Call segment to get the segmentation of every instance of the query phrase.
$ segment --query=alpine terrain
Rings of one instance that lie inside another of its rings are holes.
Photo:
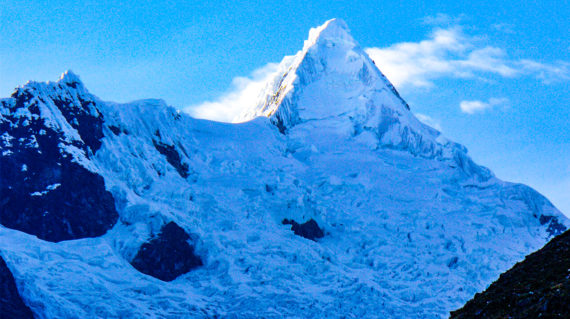
[[[342,20],[331,20],[312,30],[301,51],[284,59],[272,79],[233,124],[194,119],[159,100],[144,100],[123,104],[102,101],[87,91],[79,77],[68,71],[56,82],[28,82],[0,101],[0,257],[0,310],[12,318],[193,318],[208,317],[241,318],[308,318],[327,317],[366,318],[445,318],[517,262],[569,227],[570,222],[545,198],[528,186],[501,181],[489,170],[472,162],[465,147],[446,139],[438,131],[418,121],[403,99],[351,36]]]
[[[526,257],[524,261],[517,263],[512,269],[501,275],[484,293],[479,293],[462,308],[452,313],[451,318],[472,318],[476,317],[489,318],[567,318],[570,313],[570,277],[568,273],[570,268],[570,231],[567,231],[553,239],[546,245],[536,252]]]

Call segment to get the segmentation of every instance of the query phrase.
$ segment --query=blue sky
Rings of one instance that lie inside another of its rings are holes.
[[[467,146],[472,157],[479,163],[489,167],[502,179],[526,183],[546,195],[560,209],[570,216],[570,131],[567,127],[570,117],[570,0],[524,2],[497,1],[463,3],[456,1],[357,1],[282,1],[278,2],[194,1],[177,2],[163,1],[136,2],[98,1],[0,1],[0,96],[8,96],[15,87],[29,80],[55,80],[61,72],[70,69],[79,74],[90,91],[103,99],[124,102],[144,98],[161,98],[177,108],[203,106],[205,102],[220,102],[260,79],[273,63],[300,50],[310,28],[317,26],[334,17],[342,18],[347,22],[354,36],[396,86],[418,116],[442,130],[446,136]]]

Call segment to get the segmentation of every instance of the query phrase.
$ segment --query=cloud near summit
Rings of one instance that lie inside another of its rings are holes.
[[[268,81],[274,76],[278,69],[279,63],[269,63],[264,66],[256,70],[249,77],[236,77],[232,80],[231,87],[217,99],[213,101],[207,101],[200,104],[186,107],[184,111],[196,118],[206,119],[223,122],[235,122],[237,117],[247,108],[257,101],[258,95]]]
[[[496,106],[506,105],[510,101],[506,98],[490,98],[489,101],[485,102],[477,100],[463,101],[460,102],[460,108],[463,112],[468,114],[472,114],[486,110]]]
[[[508,78],[523,76],[532,76],[548,84],[552,82],[570,80],[570,63],[562,61],[551,63],[544,63],[527,59],[512,59],[504,49],[483,43],[482,37],[467,35],[461,26],[456,25],[443,28],[435,28],[426,39],[419,42],[405,42],[397,43],[385,48],[372,47],[365,50],[391,82],[398,88],[406,87],[435,87],[434,81],[441,78],[483,78],[492,75]]]
[[[374,47],[364,49],[379,68],[398,89],[407,88],[434,88],[438,79],[448,78],[482,80],[492,76],[504,78],[533,77],[546,84],[570,80],[570,63],[563,61],[552,63],[545,63],[528,59],[514,59],[502,48],[485,44],[484,36],[468,35],[459,24],[460,19],[455,19],[445,15],[424,19],[423,23],[427,25],[446,25],[446,27],[435,27],[424,40],[417,42],[401,42],[382,48]],[[217,99],[185,107],[184,111],[195,117],[224,122],[234,122],[243,111],[257,101],[258,95],[268,81],[274,76],[278,69],[279,63],[269,63],[253,72],[250,76],[234,78],[229,89]],[[499,99],[492,99],[486,102],[480,101],[462,101],[461,110],[468,115],[506,102]]]

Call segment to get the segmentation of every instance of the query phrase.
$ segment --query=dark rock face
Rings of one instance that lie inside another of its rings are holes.
[[[451,318],[568,318],[570,311],[570,277],[569,273],[570,265],[570,230],[553,239],[541,249],[526,257],[524,261],[518,263],[508,271],[504,273],[484,293],[478,293],[462,308],[451,313]]]
[[[2,257],[0,255],[0,317],[3,319],[21,319],[34,318],[32,311],[25,305],[19,293],[13,276]]]
[[[34,235],[42,239],[55,242],[102,235],[116,223],[118,216],[112,195],[106,190],[103,178],[80,165],[65,149],[70,148],[88,155],[93,153],[101,146],[102,130],[102,119],[96,108],[96,101],[79,98],[69,92],[70,88],[63,84],[55,84],[58,88],[59,95],[45,96],[26,86],[17,90],[10,99],[0,100],[0,109],[9,110],[0,116],[0,131],[3,135],[0,141],[0,224]],[[54,103],[71,127],[77,128],[81,140],[71,139],[63,132],[46,123],[39,103]],[[18,115],[28,113],[28,116]]]
[[[277,114],[272,122],[278,129],[280,133],[285,135],[287,132],[287,128],[284,123],[283,120],[279,114]]]
[[[324,233],[322,229],[318,225],[314,219],[310,219],[310,220],[302,224],[300,224],[293,220],[285,219],[282,222],[282,224],[287,224],[292,225],[291,229],[293,230],[296,235],[315,241],[316,239],[324,237]]]
[[[123,134],[123,130],[120,127],[112,125],[110,125],[108,126],[110,130],[111,130],[113,134],[117,136],[121,134],[122,132]]]
[[[76,100],[64,95],[65,96],[59,96],[53,99],[53,102],[58,108],[67,121],[73,128],[77,130],[84,144],[94,153],[100,148],[103,136],[103,132],[102,128],[103,124],[103,117],[99,112],[94,101],[78,96]],[[73,86],[77,87],[78,83],[75,82],[71,84],[59,84],[73,87]]]
[[[192,269],[203,265],[202,261],[194,252],[194,247],[187,242],[191,238],[183,229],[173,222],[170,222],[162,227],[161,231],[157,236],[141,246],[137,254],[131,263],[136,269],[143,273],[154,277],[164,281],[172,281],[180,275],[188,272]]]
[[[553,237],[558,235],[562,233],[566,230],[566,227],[558,221],[558,218],[554,216],[540,215],[539,220],[540,224],[543,225],[548,224],[547,231],[549,235]]]
[[[172,145],[164,144],[160,142],[153,140],[153,143],[158,152],[166,157],[168,163],[172,165],[177,171],[182,178],[187,178],[189,175],[189,169],[187,164],[182,162],[180,155],[176,150],[176,148]]]

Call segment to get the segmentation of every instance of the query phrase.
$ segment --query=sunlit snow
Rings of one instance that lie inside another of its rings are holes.
[[[42,318],[122,317],[127,318],[229,317],[247,318],[254,317],[442,318],[468,300],[527,254],[543,245],[549,236],[538,216],[555,216],[569,227],[568,221],[542,196],[526,186],[499,181],[490,171],[473,163],[462,146],[446,140],[438,131],[418,121],[402,99],[349,34],[343,21],[333,20],[312,31],[301,53],[282,62],[282,73],[264,87],[259,103],[243,115],[241,124],[228,124],[194,119],[167,106],[162,100],[146,100],[120,104],[98,101],[97,108],[106,122],[102,147],[91,157],[67,145],[60,147],[82,165],[104,177],[107,189],[113,194],[120,217],[116,226],[103,237],[50,243],[0,225],[0,248],[26,302]],[[197,251],[205,265],[166,283],[138,272],[129,263],[142,243],[172,220],[198,239]],[[81,137],[50,104],[49,96],[64,94],[73,99],[89,94],[81,85],[67,92],[55,83],[42,84],[42,116],[46,124],[63,132],[70,141]],[[325,236],[315,242],[295,235],[281,220],[287,218],[302,222],[313,218],[324,230]],[[175,147],[190,173],[185,179],[152,144],[156,140]],[[79,81],[78,77],[69,75],[59,81]],[[116,135],[108,127],[121,128]]]

